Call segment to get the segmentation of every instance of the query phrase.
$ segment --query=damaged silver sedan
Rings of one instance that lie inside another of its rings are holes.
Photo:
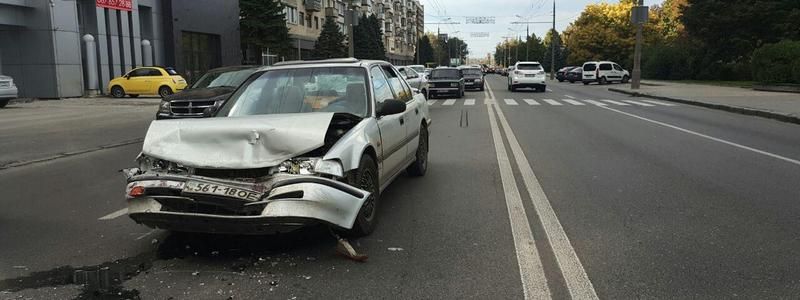
[[[325,224],[357,236],[370,234],[375,226],[381,191],[397,176],[405,172],[420,177],[427,171],[428,131],[431,121],[424,95],[409,87],[394,67],[384,61],[363,61],[350,58],[310,62],[288,62],[260,70],[244,83],[216,112],[214,117],[205,119],[158,120],[150,124],[138,162],[139,167],[125,170],[127,178],[126,196],[129,216],[138,223],[151,227],[175,231],[236,234],[266,234],[289,231],[313,224]]]

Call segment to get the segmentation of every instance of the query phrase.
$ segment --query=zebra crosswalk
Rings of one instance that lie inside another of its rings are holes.
[[[504,99],[485,99],[482,103],[486,104],[495,103],[502,105],[515,106],[598,106],[618,106],[641,107],[671,107],[678,106],[678,104],[661,101],[651,100],[621,100],[601,99],[597,100],[591,99],[579,99],[575,98],[571,99],[516,99],[506,98]],[[478,101],[473,98],[468,99],[432,99],[427,101],[429,106],[474,106]]]

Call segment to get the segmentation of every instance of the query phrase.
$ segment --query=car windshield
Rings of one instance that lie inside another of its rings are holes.
[[[192,87],[193,89],[200,88],[227,87],[237,87],[256,71],[254,68],[241,70],[224,72],[209,72],[202,76]]]
[[[483,74],[481,70],[476,68],[477,69],[463,69],[462,72],[465,76],[480,76]]]
[[[431,79],[456,79],[461,78],[461,73],[459,70],[455,69],[436,69],[431,71],[431,76],[430,74]]]
[[[408,67],[410,68],[417,72],[418,73],[423,73],[425,70],[425,68],[420,66],[412,66]]]
[[[521,70],[540,70],[542,69],[541,64],[535,63],[537,64],[530,63],[522,64],[522,63],[517,65],[516,69]]]
[[[363,68],[349,67],[333,67],[331,68],[304,68],[271,70],[261,74],[233,96],[223,109],[223,113],[230,106],[227,116],[239,116],[273,114],[323,112],[335,112],[348,113],[362,117],[366,117],[368,105],[366,86],[366,74]]]

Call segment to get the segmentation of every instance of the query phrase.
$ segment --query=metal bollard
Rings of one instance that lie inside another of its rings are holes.
[[[143,65],[146,66],[151,66],[153,65],[152,54],[152,46],[150,41],[145,39],[141,43],[142,49]]]
[[[87,89],[86,93],[89,95],[97,95],[99,91],[98,73],[95,42],[95,38],[91,34],[87,34],[82,37],[85,46],[86,64],[84,68],[85,73],[86,71]]]

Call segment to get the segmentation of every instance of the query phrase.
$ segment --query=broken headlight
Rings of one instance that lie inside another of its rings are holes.
[[[309,175],[326,174],[338,177],[343,177],[343,169],[340,162],[333,160],[325,160],[318,158],[296,158],[285,161],[278,166],[276,172],[300,175]]]
[[[165,160],[142,155],[140,155],[137,159],[139,166],[139,170],[142,172],[147,172],[151,171],[160,172],[164,172],[172,174],[187,175],[191,174],[192,169],[181,165],[176,163]]]

